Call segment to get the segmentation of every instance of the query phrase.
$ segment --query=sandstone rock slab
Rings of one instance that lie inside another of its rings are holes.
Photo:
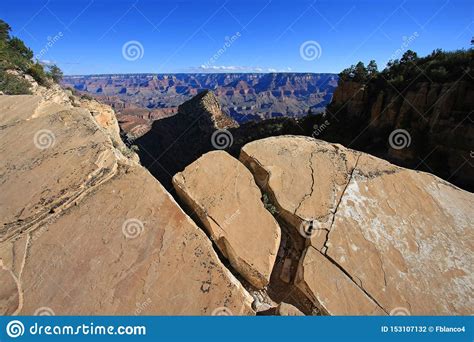
[[[326,272],[342,271],[363,294],[367,294],[387,314],[403,311],[421,315],[446,315],[472,314],[474,281],[474,252],[474,195],[458,188],[430,174],[404,169],[372,156],[314,139],[288,136],[265,139],[250,143],[243,148],[240,158],[253,172],[258,184],[269,193],[289,225],[301,232],[301,223],[310,218],[313,229],[309,235],[311,243],[306,254],[329,260],[336,268],[328,267]],[[340,298],[325,296],[324,308],[332,314],[346,314],[352,312],[370,314],[375,311],[366,306],[357,308],[344,306]],[[313,294],[313,299],[318,302],[317,295],[325,283],[320,281],[311,281],[312,273],[316,272],[307,261],[306,266],[300,273],[300,277]],[[316,254],[311,248],[318,250],[321,255]]]
[[[298,309],[294,306],[290,304],[283,302],[279,304],[276,310],[276,313],[281,316],[304,316],[304,314]]]
[[[109,178],[115,173],[117,163],[110,140],[101,132],[85,109],[77,108],[40,117],[35,119],[19,121],[13,125],[1,127],[0,150],[2,157],[0,164],[0,216],[2,220],[0,231],[0,242],[10,238],[18,231],[27,229],[43,219],[52,212],[57,211],[71,204],[88,190]]]
[[[68,106],[56,103],[49,102],[45,102],[41,96],[31,95],[4,95],[0,97],[0,126],[11,124],[17,121],[25,120],[49,114],[63,110],[68,109]]]
[[[38,308],[47,307],[57,315],[83,314],[198,315],[211,315],[214,310],[225,307],[235,315],[253,314],[251,307],[252,298],[219,260],[206,236],[184,213],[172,198],[150,174],[139,166],[131,167],[121,167],[117,175],[81,201],[80,205],[69,208],[60,216],[46,221],[44,225],[32,231],[24,238],[4,243],[2,259],[9,265],[22,264],[17,273],[22,301],[18,314],[33,314]],[[11,253],[9,258],[7,252],[20,244],[26,246],[24,253]]]
[[[390,313],[402,307],[414,315],[464,315],[473,313],[474,271],[474,195],[458,188],[430,174],[398,168],[367,155],[362,155],[337,211],[327,241],[327,255],[340,265]]]
[[[358,158],[358,153],[345,149],[339,145],[335,145],[320,141],[315,144],[315,139],[297,136],[285,136],[263,139],[248,144],[243,147],[239,158],[252,172],[258,185],[272,198],[281,216],[290,226],[294,227],[305,237],[312,238],[315,245],[323,246],[324,237],[331,224],[332,215],[338,203]],[[307,230],[313,228],[314,232]]]
[[[384,310],[375,302],[355,283],[325,256],[314,248],[309,246],[300,262],[299,273],[297,279],[297,286],[315,302],[319,304],[321,310],[326,313],[332,315],[385,315]]]
[[[173,181],[176,190],[181,199],[194,211],[217,245],[220,250],[238,272],[255,287],[262,288],[268,284],[279,246],[281,233],[277,222],[263,206],[260,190],[256,185],[250,172],[238,161],[225,152],[221,151],[214,151],[206,154],[190,165],[182,172],[175,175]]]

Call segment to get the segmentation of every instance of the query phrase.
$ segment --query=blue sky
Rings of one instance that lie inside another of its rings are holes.
[[[0,17],[12,26],[14,35],[24,40],[40,59],[57,63],[66,74],[206,72],[224,71],[249,72],[261,71],[336,72],[360,60],[367,62],[374,58],[381,67],[391,58],[397,57],[409,47],[423,56],[436,48],[451,50],[469,47],[471,38],[474,34],[474,1],[454,0],[335,1],[281,1],[275,0],[229,1],[180,1],[112,0],[46,1],[1,0],[0,5]]]

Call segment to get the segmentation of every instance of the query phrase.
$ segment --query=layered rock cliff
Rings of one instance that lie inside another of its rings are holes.
[[[323,129],[317,134],[319,138],[350,145],[355,148],[382,156],[400,165],[431,172],[470,191],[474,190],[472,147],[474,143],[474,119],[471,112],[474,107],[474,89],[472,81],[466,76],[456,81],[443,83],[415,81],[403,90],[399,90],[387,83],[382,87],[371,84],[367,85],[351,81],[340,81],[325,119],[330,123],[319,122],[319,126],[323,123]],[[397,129],[404,130],[398,145],[396,133],[391,134]]]

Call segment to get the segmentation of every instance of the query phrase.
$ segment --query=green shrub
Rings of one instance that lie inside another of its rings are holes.
[[[10,74],[0,69],[0,91],[7,95],[14,95],[31,94],[29,82],[23,78],[15,75]]]
[[[48,73],[47,73],[49,77],[53,79],[54,82],[58,83],[62,80],[63,76],[63,73],[60,68],[55,65],[53,65],[49,67]]]
[[[91,96],[87,94],[82,94],[81,97],[81,99],[89,100],[93,100],[95,99]]]
[[[273,215],[279,214],[278,213],[278,209],[271,203],[270,198],[268,194],[264,193],[262,197],[262,200],[265,208]]]
[[[42,65],[37,62],[35,63],[30,65],[30,66],[26,71],[26,73],[30,75],[35,79],[38,84],[45,86],[49,85],[49,82],[48,77],[43,68]]]

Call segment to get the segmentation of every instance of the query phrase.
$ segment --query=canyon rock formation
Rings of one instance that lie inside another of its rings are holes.
[[[28,96],[0,96],[0,105],[2,109],[0,174],[2,182],[0,199],[3,223],[0,232],[0,310],[1,314],[16,314],[31,315],[43,310],[59,315],[82,314],[118,314],[211,315],[223,311],[238,315],[253,315],[252,298],[239,282],[220,261],[207,237],[181,209],[161,185],[141,166],[134,160],[134,154],[111,139],[119,133],[108,134],[108,130],[116,125],[110,111],[97,104],[78,107],[80,99],[56,103],[52,100],[45,106],[43,96],[39,94]]]
[[[472,115],[474,104],[474,88],[472,80],[467,73],[460,79],[453,82],[414,82],[404,90],[398,90],[392,86],[365,85],[354,81],[340,81],[327,112],[332,113],[326,116],[331,124],[320,134],[319,138],[344,144],[382,157],[400,165],[433,173],[465,189],[474,190],[474,182],[472,168],[472,147],[474,143],[474,119]],[[390,134],[396,129],[402,129],[406,131],[400,145],[396,143],[389,144]]]
[[[58,314],[238,315],[269,314],[291,315],[310,314],[350,315],[425,314],[469,315],[473,313],[474,195],[430,174],[402,168],[367,154],[312,138],[286,135],[250,142],[243,147],[238,160],[223,151],[212,151],[211,134],[226,128],[237,130],[235,122],[223,113],[212,93],[206,92],[182,106],[178,114],[161,121],[158,132],[155,152],[166,155],[170,184],[172,175],[183,210],[170,194],[137,160],[137,156],[120,139],[117,122],[111,109],[92,100],[78,98],[58,88],[46,89],[38,86],[33,96],[0,96],[0,153],[0,211],[3,222],[0,228],[0,313],[5,314],[34,314],[42,310]],[[146,162],[161,167],[164,160],[154,157]],[[175,141],[179,134],[184,134],[185,140]]]
[[[73,88],[81,93],[86,93],[110,105],[116,110],[119,120],[127,122],[121,127],[127,132],[140,136],[146,132],[135,129],[140,126],[144,129],[150,126],[152,121],[174,114],[179,105],[197,95],[206,89],[213,90],[216,96],[228,111],[229,115],[240,123],[283,116],[298,117],[305,115],[311,107],[313,112],[321,111],[330,101],[334,90],[337,84],[337,74],[291,73],[187,73],[185,74],[150,74],[66,76],[63,81],[64,86]]]

